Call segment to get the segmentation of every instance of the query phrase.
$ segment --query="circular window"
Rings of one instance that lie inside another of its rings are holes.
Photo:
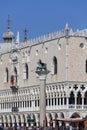
[[[80,43],[80,48],[84,49],[85,48],[85,44],[84,43]]]

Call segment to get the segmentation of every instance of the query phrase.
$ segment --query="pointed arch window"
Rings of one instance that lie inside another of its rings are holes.
[[[14,69],[15,81],[16,83],[17,81],[17,68],[15,67]]]
[[[86,58],[86,61],[85,70],[87,74],[87,60]]]
[[[8,68],[5,69],[4,78],[4,82],[8,82],[9,80],[9,75]]]
[[[71,91],[69,100],[69,104],[75,104],[75,100],[74,93],[75,92]]]
[[[23,73],[23,79],[28,79],[28,64],[26,63],[24,64]]]
[[[51,74],[57,74],[57,59],[54,55],[53,60],[51,66]]]
[[[57,74],[57,59],[54,55],[53,59],[53,63],[52,68],[53,74]]]
[[[81,92],[78,92],[77,97],[77,104],[80,104],[81,106],[82,102],[82,97]]]
[[[86,90],[84,100],[84,104],[87,105],[87,92]]]

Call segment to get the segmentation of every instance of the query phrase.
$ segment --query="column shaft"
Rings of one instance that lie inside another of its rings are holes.
[[[75,108],[76,110],[77,101],[77,97],[75,97]]]
[[[46,80],[47,79],[40,79],[40,126],[42,126],[43,127],[45,122],[46,110],[46,93],[45,90],[46,92],[45,88],[46,84],[45,86]]]

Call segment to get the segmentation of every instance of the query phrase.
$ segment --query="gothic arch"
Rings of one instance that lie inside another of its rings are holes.
[[[14,67],[14,72],[15,78],[15,82],[17,82],[17,69],[18,68]]]
[[[72,114],[71,117],[72,118],[80,118],[80,115],[76,112]]]
[[[54,70],[54,74],[57,74],[57,59],[54,55],[53,60],[53,64]]]
[[[13,123],[17,122],[16,121],[16,119],[14,115],[11,115],[12,124]]]
[[[0,124],[4,123],[3,117],[4,116],[0,115]]]
[[[21,117],[22,116],[18,115],[19,123],[21,122]]]
[[[60,113],[60,118],[65,118],[65,117],[63,112]]]
[[[82,100],[81,93],[82,92],[78,91],[77,96],[77,104],[82,104]]]
[[[84,105],[87,105],[87,90],[84,95]]]
[[[12,123],[11,116],[9,115],[7,115],[7,123]]]
[[[10,123],[12,123],[12,120],[11,115],[9,115]]]
[[[28,75],[29,77],[28,73],[29,69],[28,68],[28,64],[26,62],[23,67],[23,79],[28,79]]]
[[[86,58],[85,65],[85,71],[87,74],[87,60]]]
[[[51,113],[49,113],[50,123],[52,122],[52,117]]]
[[[75,99],[73,90],[72,92],[71,90],[69,100],[69,104],[75,104]]]
[[[4,82],[8,82],[9,80],[9,72],[7,66],[5,69],[4,78]]]

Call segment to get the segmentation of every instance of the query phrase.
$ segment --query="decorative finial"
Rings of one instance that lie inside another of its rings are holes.
[[[66,22],[65,30],[69,30],[68,22],[67,24]]]
[[[19,31],[17,33],[16,43],[19,44],[20,40]]]
[[[66,23],[65,30],[65,35],[68,36],[69,32],[69,28],[68,23]]]
[[[27,33],[28,31],[25,26],[24,33],[24,41],[27,41]]]
[[[10,31],[10,16],[8,14],[7,24],[8,22],[8,31]]]

